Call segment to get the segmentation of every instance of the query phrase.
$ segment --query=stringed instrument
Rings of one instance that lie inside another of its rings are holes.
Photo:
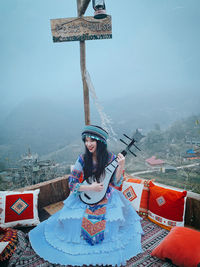
[[[105,167],[105,171],[103,175],[100,178],[100,182],[104,183],[103,184],[103,190],[99,192],[93,191],[86,191],[88,192],[82,191],[79,195],[80,199],[83,203],[93,205],[91,204],[96,204],[102,200],[105,196],[110,182],[113,175],[118,165],[117,159],[115,158],[114,160]],[[125,157],[128,151],[136,157],[137,155],[130,150],[131,146],[133,146],[134,145],[137,149],[141,151],[134,143],[137,141],[133,138],[129,138],[125,133],[124,136],[130,140],[131,140],[129,144],[128,144],[121,139],[119,140],[128,146],[120,153],[124,155]],[[81,184],[86,185],[90,185],[86,180]],[[91,178],[90,176],[89,180],[94,181],[92,176]]]

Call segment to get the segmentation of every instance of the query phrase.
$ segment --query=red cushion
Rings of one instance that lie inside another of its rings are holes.
[[[156,185],[153,183],[151,181],[149,187],[150,189],[148,218],[155,223],[166,229],[170,229],[175,226],[184,226],[184,220],[185,202],[185,198],[187,194],[187,191],[182,191],[174,190]]]
[[[28,194],[12,195],[8,195],[6,196],[5,215],[5,221],[6,223],[15,221],[17,217],[18,220],[31,219],[29,218],[33,219],[33,194],[31,193]]]
[[[152,251],[151,255],[159,258],[163,260],[170,259],[175,265],[183,267],[197,267],[197,266],[200,262],[200,232],[195,230],[184,227],[174,227],[170,232],[156,248]]]
[[[38,212],[37,208],[39,189],[36,190],[23,192],[9,191],[1,191],[0,204],[0,226],[3,227],[27,226],[31,226],[36,225],[39,223]]]

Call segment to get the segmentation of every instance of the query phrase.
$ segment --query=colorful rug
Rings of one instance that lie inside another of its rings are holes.
[[[17,235],[17,230],[15,230],[11,228],[4,228],[4,229],[0,227],[0,242],[7,242],[7,245],[1,253],[0,256],[0,266],[2,262],[9,259],[12,255],[17,246],[18,242]]]
[[[126,267],[134,267],[138,266],[143,267],[143,266],[148,267],[172,267],[176,265],[170,263],[162,261],[154,257],[151,257],[150,253],[162,240],[169,232],[166,230],[161,228],[157,225],[153,223],[148,220],[142,220],[142,226],[144,233],[142,237],[142,245],[144,252],[134,257],[128,261]],[[18,231],[18,245],[9,262],[8,267],[48,267],[65,267],[62,265],[58,265],[52,264],[40,258],[33,250],[29,242],[28,235],[22,232],[23,231]]]

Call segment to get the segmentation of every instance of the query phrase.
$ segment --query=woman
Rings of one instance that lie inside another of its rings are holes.
[[[107,143],[108,133],[99,126],[89,125],[84,128],[82,135],[82,139],[85,144],[85,154],[79,156],[69,179],[69,184],[71,192],[70,196],[64,201],[64,207],[46,221],[42,222],[29,233],[31,244],[33,248],[39,256],[52,263],[59,264],[76,266],[89,265],[125,265],[127,260],[136,255],[142,252],[141,243],[141,238],[142,230],[140,222],[140,218],[132,207],[130,203],[116,187],[120,187],[123,177],[122,175],[126,158],[120,153],[117,155],[118,166],[111,180],[105,196],[99,203],[91,205],[82,202],[79,196],[83,192],[100,192],[104,189],[103,181],[105,166],[114,160],[115,156],[107,151]]]

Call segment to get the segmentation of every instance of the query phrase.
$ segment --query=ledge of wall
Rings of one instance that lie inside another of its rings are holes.
[[[195,228],[200,230],[200,215],[199,217],[200,211],[200,197],[197,193],[196,195],[198,195],[198,197],[194,197],[196,196],[194,195],[189,194],[191,192],[188,192],[188,196],[187,199],[186,203],[185,220],[185,225]]]
[[[38,209],[40,210],[46,206],[60,201],[65,200],[68,196],[70,192],[68,184],[68,176],[64,176],[66,177],[60,177],[47,181],[33,185],[18,189],[16,190],[18,191],[22,191],[31,190],[40,189],[40,192],[38,198]]]
[[[46,206],[47,206],[54,203],[65,200],[68,196],[70,192],[68,184],[68,175],[66,175],[66,176],[47,181],[19,189],[16,190],[21,191],[38,189],[40,189],[40,192],[38,202],[38,209],[41,210]],[[200,229],[200,194],[197,194],[192,192],[188,192],[187,197],[186,205],[185,218],[185,225],[192,227],[196,229]],[[170,186],[171,189],[178,189],[176,188],[175,188]],[[159,184],[161,186],[165,187],[165,185]]]

